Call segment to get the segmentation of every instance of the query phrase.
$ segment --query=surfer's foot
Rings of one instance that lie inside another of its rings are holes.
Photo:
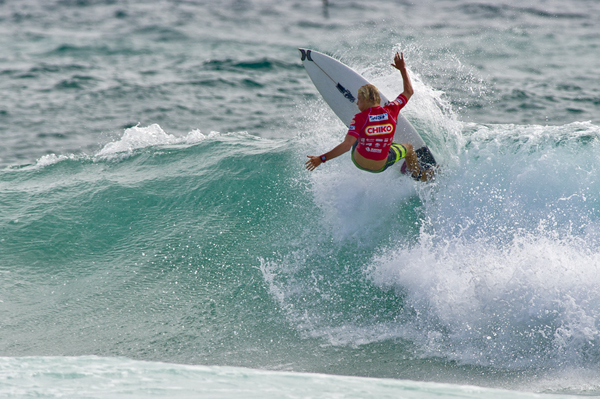
[[[420,181],[426,182],[427,181],[432,180],[435,176],[435,174],[437,167],[431,167],[421,172]]]
[[[407,149],[405,159],[407,168],[410,172],[413,179],[424,182],[430,180],[434,177],[435,173],[435,169],[433,167],[423,170],[421,170],[419,163],[418,157],[413,147],[410,143],[401,143]]]

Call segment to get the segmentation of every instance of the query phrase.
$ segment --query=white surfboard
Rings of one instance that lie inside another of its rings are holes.
[[[369,83],[365,78],[351,68],[335,59],[317,51],[305,49],[300,49],[301,59],[306,70],[317,89],[330,107],[347,127],[355,115],[360,112],[356,104],[358,89],[362,86]],[[394,141],[398,143],[408,143],[412,144],[419,158],[420,162],[435,165],[435,159],[421,137],[407,119],[400,113],[397,119],[397,126]],[[380,92],[382,106],[390,101]],[[402,172],[406,174],[406,166],[403,160],[401,167]]]

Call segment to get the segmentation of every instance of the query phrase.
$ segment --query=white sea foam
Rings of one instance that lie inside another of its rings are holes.
[[[34,167],[44,167],[52,165],[68,160],[98,159],[105,160],[124,159],[129,157],[133,154],[135,150],[156,146],[191,145],[199,143],[209,138],[213,138],[219,136],[220,132],[212,132],[205,134],[197,129],[191,131],[184,136],[176,136],[165,132],[158,124],[154,124],[143,127],[138,125],[125,129],[122,136],[118,140],[109,142],[100,150],[92,156],[84,154],[73,154],[61,155],[51,154],[45,155],[38,159]]]
[[[580,239],[561,240],[540,232],[515,238],[498,249],[485,241],[456,239],[436,240],[427,234],[421,235],[418,245],[394,250],[375,259],[367,273],[375,284],[385,289],[394,289],[406,295],[406,301],[419,316],[414,322],[427,333],[438,332],[434,339],[421,342],[430,354],[448,357],[466,363],[504,367],[557,366],[566,362],[577,365],[599,355],[594,348],[599,342],[600,295],[596,288],[600,283],[600,252],[587,246]]]
[[[596,293],[600,282],[600,184],[596,177],[600,164],[599,150],[600,127],[588,122],[578,122],[562,126],[462,124],[456,121],[451,111],[441,109],[439,93],[425,93],[418,110],[433,109],[432,115],[419,114],[419,121],[428,125],[429,139],[442,146],[439,159],[442,164],[439,181],[427,186],[419,185],[391,171],[376,176],[357,171],[346,156],[321,166],[309,176],[314,203],[323,213],[323,225],[334,240],[343,244],[351,240],[367,246],[380,244],[380,249],[363,270],[374,286],[402,297],[405,309],[398,309],[397,321],[382,320],[367,326],[349,318],[343,323],[333,322],[298,303],[296,291],[306,292],[318,288],[287,282],[282,276],[269,282],[277,287],[279,301],[287,306],[290,317],[308,336],[325,338],[331,345],[357,345],[400,338],[416,343],[422,355],[452,359],[465,364],[499,367],[507,369],[588,367],[600,360],[600,294]],[[386,229],[390,215],[417,212],[420,227],[415,240]],[[315,122],[314,134],[322,145],[336,145],[335,140]],[[416,208],[402,206],[418,195],[422,205]],[[381,235],[384,231],[396,240],[382,246]],[[292,258],[280,262],[288,269]]]
[[[55,164],[62,161],[69,160],[73,160],[78,158],[77,156],[73,155],[63,155],[50,154],[42,156],[40,159],[38,159],[35,165],[35,167],[44,167]]]
[[[214,137],[220,133],[212,132],[207,135],[198,130],[193,130],[186,135],[179,137],[165,132],[158,124],[154,124],[144,127],[139,126],[139,124],[125,130],[122,136],[119,140],[107,144],[95,155],[99,157],[109,157],[118,154],[132,154],[134,150],[140,149],[153,146],[185,144],[194,144],[202,141],[209,137]]]
[[[409,177],[403,176],[395,169],[389,172],[375,175],[360,171],[347,159],[336,159],[334,164],[330,166],[325,170],[314,173],[312,189],[315,203],[322,211],[324,221],[323,225],[328,227],[334,238],[338,241],[349,239],[372,242],[381,239],[376,232],[388,223],[388,219],[399,212],[401,208],[410,197],[415,195],[415,188]]]
[[[248,368],[188,365],[135,361],[127,359],[88,357],[30,357],[26,358],[4,358],[0,360],[0,394],[4,396],[28,398],[41,396],[55,398],[146,398],[150,397],[163,398],[288,398],[343,398],[380,399],[390,398],[425,399],[447,397],[461,399],[488,398],[492,399],[517,398],[522,399],[546,397],[545,395],[460,385],[375,378],[369,378],[247,369]],[[553,399],[567,399],[567,395],[547,395]]]
[[[600,297],[596,288],[600,283],[600,254],[597,237],[600,229],[598,183],[593,172],[600,166],[595,150],[599,128],[584,122],[560,127],[522,126],[479,126],[468,139],[463,152],[460,166],[446,172],[443,181],[423,201],[423,222],[417,243],[400,242],[389,246],[373,260],[367,271],[374,284],[384,289],[393,289],[405,296],[407,303],[420,316],[414,320],[415,327],[424,330],[420,344],[429,355],[439,355],[472,364],[512,367],[578,365],[596,361],[600,356],[596,348],[600,342]]]

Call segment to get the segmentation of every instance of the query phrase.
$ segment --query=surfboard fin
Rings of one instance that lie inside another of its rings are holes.
[[[416,150],[415,151],[419,160],[420,166],[424,169],[428,169],[429,167],[437,165],[437,163],[431,152],[428,147],[425,146]]]

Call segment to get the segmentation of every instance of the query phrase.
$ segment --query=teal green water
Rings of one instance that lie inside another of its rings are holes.
[[[301,170],[303,138],[290,140],[264,139],[241,133],[203,135],[195,131],[180,139],[165,133],[157,126],[132,128],[93,156],[45,157],[33,165],[5,169],[2,173],[2,247],[4,284],[0,296],[4,312],[2,351],[7,356],[72,356],[95,355],[170,362],[437,381],[528,389],[562,369],[570,382],[572,368],[594,371],[597,355],[593,336],[595,305],[597,200],[594,176],[582,171],[578,176],[587,184],[549,184],[549,179],[533,190],[531,181],[552,178],[547,171],[556,163],[545,159],[559,148],[566,154],[577,150],[582,157],[567,162],[583,165],[593,159],[599,130],[585,123],[539,134],[526,128],[515,141],[513,130],[498,126],[491,141],[486,126],[471,134],[463,149],[464,163],[448,166],[443,181],[423,187],[396,173],[362,176],[353,174],[349,158],[311,175]],[[517,166],[505,167],[513,156],[541,166],[528,172]],[[554,206],[539,203],[540,194],[546,197]],[[579,269],[571,269],[572,258],[577,260]],[[495,190],[479,190],[490,183]]]
[[[359,265],[373,254],[372,242],[353,250],[354,243],[330,243],[319,209],[312,204],[308,185],[299,178],[299,169],[285,161],[296,155],[289,141],[263,140],[243,134],[223,134],[192,144],[143,148],[120,159],[121,154],[65,159],[50,164],[5,170],[3,183],[11,187],[6,199],[12,203],[3,231],[3,256],[11,266],[7,273],[14,282],[14,290],[23,301],[4,300],[15,312],[29,315],[6,332],[5,350],[16,355],[35,352],[51,355],[80,355],[88,353],[163,360],[166,353],[173,361],[279,367],[295,345],[300,352],[308,349],[270,294],[261,269],[269,262],[302,253],[301,268],[293,279],[301,279],[298,289],[317,272],[324,283],[345,296],[328,302],[327,306],[367,322],[373,318],[359,310],[371,305],[374,297],[381,294],[382,313],[392,312],[400,300],[364,282]],[[40,342],[24,332],[46,324],[55,343]],[[280,354],[256,356],[256,350]],[[340,273],[355,281],[339,279]],[[318,296],[312,306],[321,307]],[[325,268],[320,263],[334,261]],[[312,368],[310,361],[301,368]],[[157,346],[163,348],[153,356]],[[240,351],[232,354],[232,346]]]

